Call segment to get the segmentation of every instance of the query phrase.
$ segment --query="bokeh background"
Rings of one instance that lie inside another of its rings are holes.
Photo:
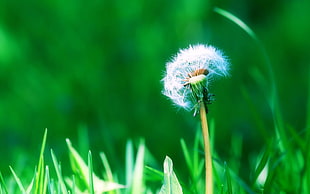
[[[216,95],[216,101],[210,107],[209,117],[215,127],[215,149],[222,161],[230,157],[231,137],[242,138],[242,156],[244,174],[248,173],[251,155],[260,151],[264,145],[264,139],[274,134],[271,112],[267,102],[269,87],[267,62],[261,49],[240,27],[213,11],[214,7],[220,7],[239,17],[251,27],[260,39],[270,59],[284,120],[286,124],[300,131],[304,130],[306,119],[306,107],[309,100],[308,94],[310,41],[310,1],[304,0],[257,0],[253,1],[235,0],[209,1],[205,0],[155,1],[144,1],[140,0],[122,1],[93,0],[89,1],[56,0],[50,1],[22,1],[0,0],[0,169],[6,171],[9,165],[16,165],[21,162],[32,167],[36,164],[44,129],[48,127],[48,148],[53,148],[62,161],[67,161],[65,138],[70,138],[75,145],[79,145],[79,139],[88,139],[90,148],[95,154],[100,151],[106,152],[113,168],[117,169],[124,164],[125,145],[127,140],[143,138],[149,150],[161,164],[167,154],[174,160],[176,168],[182,169],[184,161],[180,147],[180,138],[184,138],[191,146],[196,132],[199,127],[198,118],[193,117],[191,113],[174,106],[171,101],[161,94],[162,86],[161,82],[165,69],[165,65],[179,49],[195,43],[211,44],[220,49],[227,55],[231,63],[231,78],[218,80],[212,84],[212,90]],[[261,80],[254,75],[260,75],[268,84],[260,84]]]

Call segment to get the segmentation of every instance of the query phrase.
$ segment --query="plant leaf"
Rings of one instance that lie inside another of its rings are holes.
[[[258,180],[257,180],[260,175],[266,167],[267,166],[268,166],[269,157],[272,155],[272,144],[270,144],[264,151],[264,152],[261,157],[257,164],[257,166],[254,172],[253,179],[253,184],[252,182],[253,186]]]
[[[26,190],[26,193],[31,193],[31,191],[33,187],[36,175],[36,170],[30,184],[29,185]]]
[[[90,176],[89,172],[90,170],[88,165],[84,162],[82,158],[78,153],[73,147],[69,139],[66,139],[67,145],[69,149],[69,153],[71,165],[72,169],[77,176],[75,178],[76,189],[78,189],[82,191],[85,191],[89,189],[91,185],[90,184],[89,178]],[[117,183],[104,181],[102,180],[93,173],[93,178],[94,192],[96,193],[100,193],[109,191],[117,189],[123,188],[126,186]],[[73,185],[71,180],[66,178],[66,182],[71,186]]]
[[[144,164],[145,150],[145,146],[143,141],[141,141],[138,148],[135,164],[131,186],[131,192],[134,193],[144,193],[144,181],[143,177],[144,171]]]
[[[225,17],[233,22],[246,32],[248,35],[256,41],[259,42],[257,37],[253,30],[241,20],[239,18],[227,11],[219,8],[215,6],[214,11],[215,12]]]
[[[47,193],[47,188],[49,181],[49,169],[48,165],[46,165],[45,170],[44,186],[43,189],[44,187],[43,192],[43,193]]]
[[[106,180],[108,181],[112,181],[112,182],[114,181],[113,178],[112,170],[111,169],[107,158],[105,154],[105,153],[102,152],[99,154],[105,170],[105,173],[104,178],[108,179]]]
[[[181,139],[180,142],[181,142],[181,146],[185,159],[185,160],[190,172],[193,172],[193,163],[190,156],[189,151],[185,142],[184,139]]]
[[[7,187],[5,183],[1,172],[0,173],[0,182],[2,186],[3,187],[0,187],[4,189],[0,191],[2,192],[4,190],[5,193],[7,194],[8,192]]]
[[[88,178],[89,182],[89,190],[90,194],[94,194],[94,184],[93,175],[93,171],[92,158],[91,151],[89,151],[88,154],[88,167],[89,171],[88,169],[89,179]]]
[[[227,194],[231,194],[233,193],[232,190],[232,182],[230,174],[230,171],[228,167],[226,161],[224,164],[224,168],[226,177],[227,187]]]
[[[147,180],[158,181],[163,179],[164,175],[164,173],[149,166],[145,166],[146,181]]]
[[[16,174],[12,167],[10,165],[9,167],[13,175],[15,180],[19,187],[20,191],[24,194],[26,194],[26,191],[23,186],[19,178]]]
[[[134,157],[132,141],[130,140],[128,140],[126,144],[126,183],[127,187],[130,187],[132,182],[133,176],[133,170],[131,169],[134,169]]]
[[[47,129],[45,129],[41,146],[41,149],[39,159],[37,170],[35,184],[35,194],[42,193],[44,189],[43,187],[44,185],[44,176],[45,178],[44,171],[44,152],[46,143],[47,135]]]
[[[159,194],[183,194],[182,189],[176,176],[173,170],[173,163],[171,159],[167,156],[166,157],[164,161],[164,183],[160,190]]]
[[[64,193],[68,193],[66,187],[66,186],[63,179],[61,171],[61,166],[58,162],[56,157],[52,149],[51,150],[51,154],[54,165],[55,170],[57,175],[58,181],[58,183],[63,194]]]

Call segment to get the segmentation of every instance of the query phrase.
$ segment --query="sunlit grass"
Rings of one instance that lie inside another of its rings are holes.
[[[62,169],[69,166],[62,166],[53,150],[51,150],[50,155],[53,163],[46,166],[39,171],[37,167],[33,180],[27,180],[17,175],[21,172],[16,172],[10,167],[15,186],[7,187],[8,176],[3,177],[0,173],[0,180],[1,184],[0,193],[34,193],[37,189],[39,193],[101,193],[105,192],[112,193],[192,193],[201,193],[204,188],[203,171],[204,157],[202,153],[202,138],[198,131],[195,138],[194,144],[190,146],[182,139],[180,145],[184,154],[184,158],[187,168],[181,169],[187,172],[188,177],[181,177],[173,172],[172,163],[173,160],[168,157],[163,161],[163,168],[159,169],[155,169],[146,164],[145,143],[141,141],[136,150],[132,142],[128,141],[126,148],[126,175],[113,173],[109,163],[108,158],[104,153],[100,153],[100,158],[104,167],[101,172],[95,173],[93,170],[92,152],[88,152],[88,156],[87,163],[83,160],[71,143],[69,139],[66,140],[71,164],[72,174],[64,175]],[[249,177],[249,182],[242,179],[238,174],[238,169],[242,167],[242,162],[240,157],[229,158],[225,161],[221,160],[215,152],[213,157],[214,175],[214,193],[221,193],[307,193],[310,191],[308,181],[309,176],[308,163],[308,149],[309,144],[303,136],[292,129],[286,130],[284,135],[288,137],[286,141],[280,140],[275,137],[270,137],[270,143],[263,147],[260,154],[253,156],[252,162],[252,171],[248,173]],[[241,155],[242,139],[235,137],[232,140],[230,148],[237,155]],[[46,161],[43,154],[46,150],[39,154],[39,165]],[[148,187],[148,182],[158,182],[158,189]],[[42,149],[45,147],[47,132],[45,132],[42,145]],[[57,174],[52,178],[49,171],[53,171]],[[118,181],[118,177],[127,177],[121,182]],[[282,150],[282,145],[285,145],[284,152]],[[102,177],[95,175],[100,173]],[[176,192],[167,192],[172,190]]]

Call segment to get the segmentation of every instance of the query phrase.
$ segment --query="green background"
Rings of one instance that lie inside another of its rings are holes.
[[[161,94],[165,65],[179,49],[195,43],[211,44],[222,50],[229,58],[231,65],[231,76],[227,79],[220,79],[213,83],[211,89],[216,96],[216,100],[210,107],[209,119],[215,126],[215,141],[214,148],[222,161],[231,157],[231,138],[242,138],[243,151],[242,155],[244,175],[248,174],[251,155],[259,152],[264,145],[264,140],[275,135],[271,111],[267,103],[271,83],[264,54],[254,40],[249,37],[240,27],[213,11],[214,6],[222,8],[239,17],[251,27],[260,39],[270,59],[278,94],[280,106],[286,125],[302,132],[305,126],[309,79],[310,26],[309,19],[310,1],[303,0],[289,1],[264,1],[226,0],[213,2],[200,0],[144,1],[140,0],[122,1],[93,0],[89,1],[58,0],[48,1],[21,1],[1,0],[0,5],[0,165],[2,171],[8,171],[8,165],[28,164],[32,167],[36,164],[44,129],[48,127],[48,148],[53,148],[63,162],[67,160],[65,138],[70,138],[75,145],[79,145],[79,139],[88,139],[91,148],[94,152],[105,151],[113,167],[117,168],[124,164],[124,155],[126,140],[143,137],[150,151],[160,163],[164,160],[165,155],[169,155],[180,170],[184,160],[180,146],[180,138],[191,144],[199,127],[199,120],[191,113],[174,106],[171,101]],[[83,129],[87,129],[88,137],[83,134]]]

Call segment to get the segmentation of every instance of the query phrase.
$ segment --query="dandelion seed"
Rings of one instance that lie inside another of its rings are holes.
[[[188,110],[193,110],[197,111],[199,107],[199,102],[203,102],[208,105],[212,99],[212,95],[209,93],[209,89],[208,87],[210,83],[214,78],[224,76],[229,76],[229,64],[226,58],[219,49],[218,50],[211,46],[199,44],[198,45],[190,46],[186,49],[180,50],[178,54],[171,61],[166,64],[166,72],[165,76],[162,81],[164,82],[164,87],[163,94],[170,98],[176,104]]]

